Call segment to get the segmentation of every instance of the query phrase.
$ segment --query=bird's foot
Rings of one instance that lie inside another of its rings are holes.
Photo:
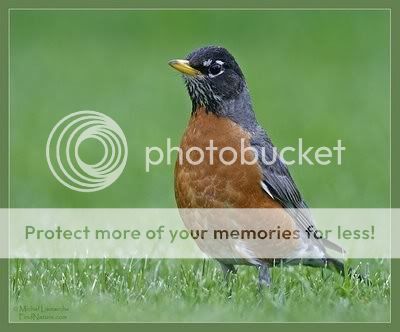
[[[220,263],[223,273],[225,280],[229,281],[232,277],[232,276],[236,275],[237,271],[237,269],[231,264],[227,264],[220,262]]]
[[[221,266],[223,273],[225,281],[227,284],[229,288],[228,287],[228,292],[227,296],[229,300],[232,296],[232,287],[231,283],[232,279],[236,274],[237,273],[237,269],[231,264],[226,264],[222,262],[219,262]]]
[[[366,284],[367,286],[371,286],[372,284],[372,282],[369,276],[369,275],[359,273],[358,271],[357,273],[357,269],[352,269],[351,266],[348,270],[348,273],[349,277],[353,279],[359,281],[357,282],[362,282]]]
[[[265,287],[270,287],[271,283],[271,279],[268,265],[266,264],[268,263],[263,262],[258,266],[259,274],[259,288],[262,289]]]

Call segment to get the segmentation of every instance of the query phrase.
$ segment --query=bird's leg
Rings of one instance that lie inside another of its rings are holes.
[[[237,271],[233,264],[227,264],[220,261],[219,262],[220,264],[224,275],[225,281],[228,287],[229,287],[227,295],[227,296],[229,300],[232,296],[232,286],[230,283],[232,276],[236,274],[237,272]]]
[[[237,269],[235,268],[233,264],[227,264],[220,261],[219,262],[220,264],[222,269],[225,280],[229,281],[232,275],[234,275],[237,273]]]
[[[261,290],[264,287],[269,287],[271,283],[271,279],[269,271],[269,268],[266,262],[260,262],[260,265],[258,266],[259,274],[259,286]]]

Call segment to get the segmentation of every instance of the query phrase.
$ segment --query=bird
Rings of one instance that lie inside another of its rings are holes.
[[[266,163],[262,153],[271,158],[276,149],[267,133],[257,121],[249,91],[244,75],[234,56],[225,48],[220,46],[205,46],[192,51],[186,58],[170,60],[168,64],[182,74],[192,105],[189,122],[181,140],[180,148],[184,153],[194,147],[205,148],[211,139],[219,149],[228,146],[239,149],[241,144],[258,152],[258,159],[251,165],[240,163],[229,165],[216,161],[212,165],[204,162],[196,165],[180,158],[176,161],[174,173],[174,183],[176,203],[179,209],[227,208],[244,209],[254,208],[270,209],[279,209],[288,213],[294,226],[304,232],[315,224],[308,207],[286,165],[279,157],[272,163]],[[343,275],[345,271],[344,264],[341,260],[328,257],[326,248],[342,251],[340,247],[325,239],[311,244],[319,253],[318,258],[300,259],[281,259],[282,264],[302,264],[315,267],[326,267]],[[249,259],[217,259],[225,275],[237,273],[236,265],[253,265],[257,267],[259,284],[269,287],[271,283],[270,269],[275,260],[253,257]]]

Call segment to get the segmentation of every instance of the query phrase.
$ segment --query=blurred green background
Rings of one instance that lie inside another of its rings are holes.
[[[385,11],[11,11],[11,203],[13,207],[174,207],[173,180],[173,165],[162,164],[145,173],[145,146],[158,146],[165,149],[168,136],[177,146],[190,116],[191,105],[181,77],[167,65],[167,60],[183,57],[196,47],[212,44],[224,46],[233,53],[245,74],[258,118],[278,147],[296,146],[299,137],[303,138],[305,146],[334,146],[339,138],[347,149],[343,155],[343,165],[313,166],[291,166],[291,172],[311,207],[389,207],[389,129],[390,113],[389,12]],[[90,193],[75,192],[58,183],[49,170],[45,156],[46,141],[53,126],[64,116],[86,108],[107,114],[119,124],[126,136],[129,148],[129,158],[124,172],[114,184],[100,192]]]

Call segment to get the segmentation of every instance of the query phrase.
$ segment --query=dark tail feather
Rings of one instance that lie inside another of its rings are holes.
[[[285,261],[285,264],[294,265],[298,264],[302,264],[306,266],[315,267],[326,267],[332,271],[337,273],[344,277],[347,276],[357,279],[368,284],[372,283],[368,277],[368,276],[359,273],[350,268],[346,271],[344,264],[341,260],[329,257],[324,259],[294,259]]]
[[[337,259],[333,258],[327,258],[325,259],[306,259],[302,260],[302,263],[307,266],[314,267],[325,267],[344,276],[345,276],[346,272],[345,270],[344,263],[341,261]]]
[[[327,258],[325,263],[327,267],[331,270],[336,272],[343,276],[347,275],[346,274],[344,263],[337,259],[331,258]]]
[[[337,259],[331,258],[328,258],[324,259],[303,259],[298,262],[300,262],[304,265],[306,266],[315,267],[326,267],[333,271],[338,273],[344,276],[345,274],[345,270],[343,262]],[[292,261],[291,262],[293,265]]]

